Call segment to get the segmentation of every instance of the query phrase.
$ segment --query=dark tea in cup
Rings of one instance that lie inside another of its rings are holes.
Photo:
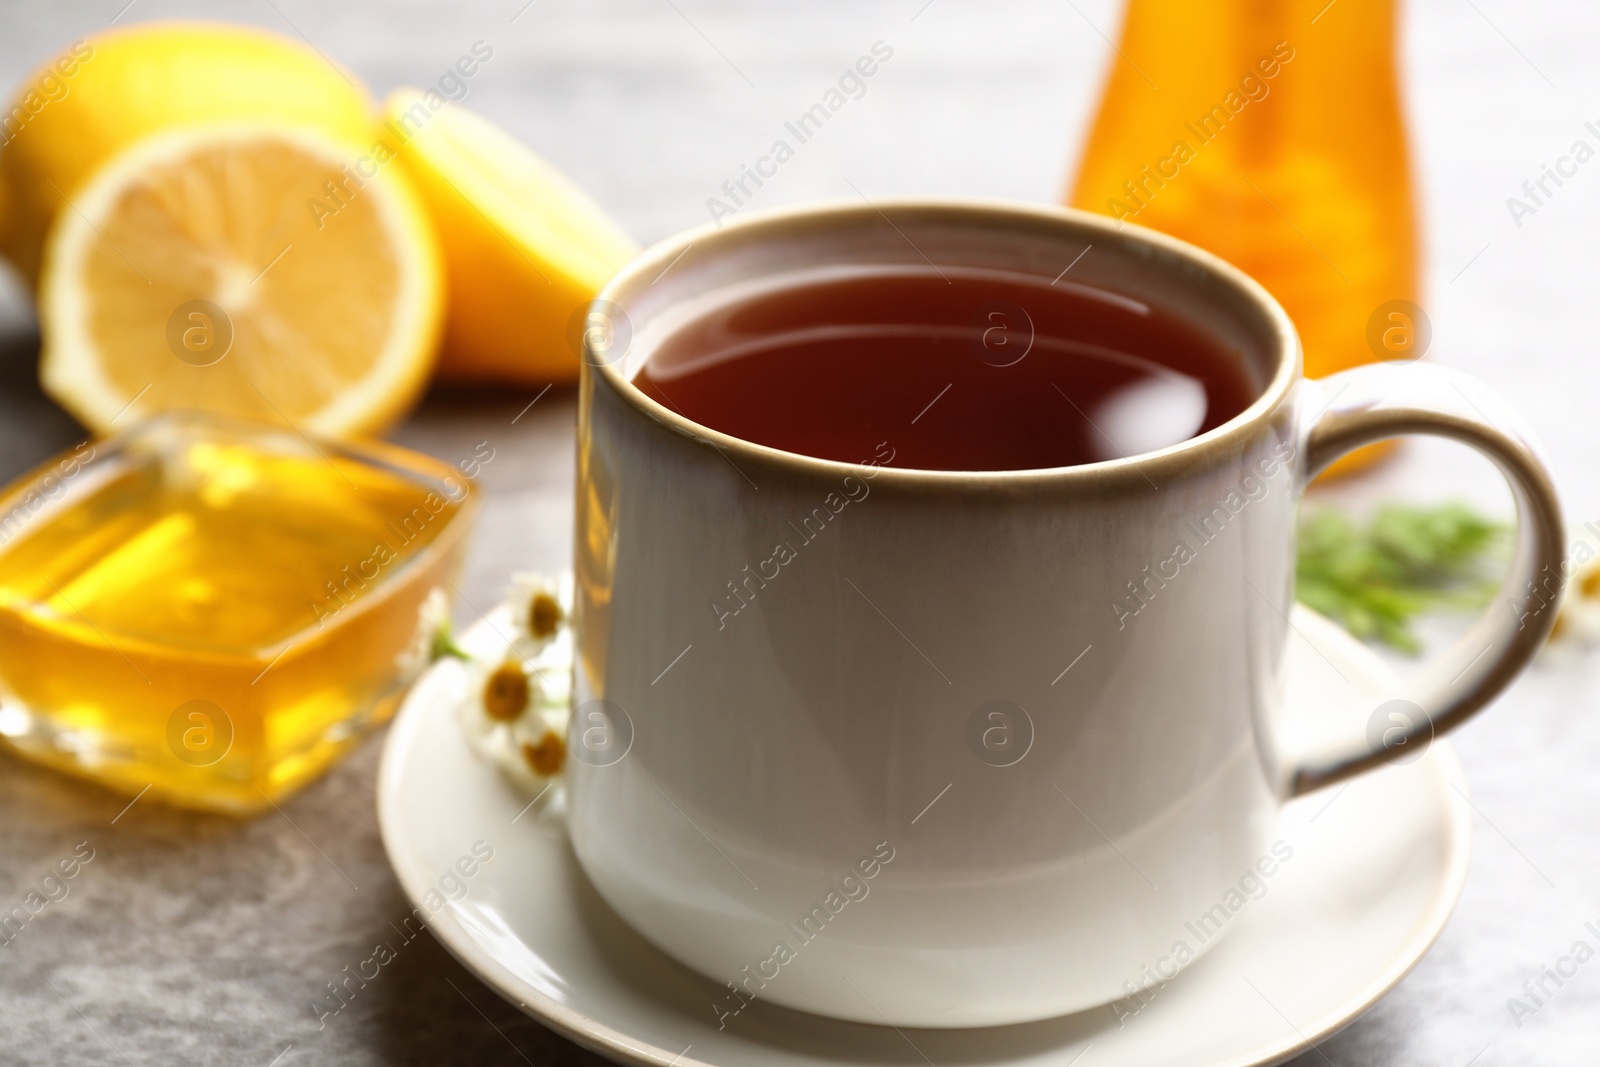
[[[992,471],[1056,468],[1129,457],[1174,445],[1226,423],[1259,395],[1241,353],[1228,351],[1213,332],[1153,303],[1064,278],[1050,280],[989,269],[887,267],[812,271],[722,291],[690,310],[649,351],[633,380],[645,394],[685,417],[743,440],[818,458],[856,462],[887,437],[895,439],[896,466],[939,470]]]

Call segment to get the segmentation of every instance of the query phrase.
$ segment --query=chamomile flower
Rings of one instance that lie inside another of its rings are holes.
[[[512,650],[525,660],[533,660],[555,639],[567,622],[567,605],[571,603],[572,583],[570,574],[554,579],[546,575],[528,572],[519,572],[512,575],[506,603],[513,625]]]
[[[1549,639],[1552,645],[1567,645],[1579,648],[1587,648],[1600,644],[1600,560],[1581,568],[1567,584],[1559,601],[1557,618]]]
[[[449,625],[449,602],[442,587],[434,587],[426,596],[419,607],[416,628],[410,645],[397,657],[396,666],[403,683],[408,684],[416,679],[433,660],[455,648],[450,642]]]
[[[560,778],[567,764],[566,738],[570,711],[572,644],[566,605],[571,603],[573,583],[570,573],[555,579],[536,574],[513,574],[504,609],[489,623],[501,651],[487,657],[481,654],[483,642],[468,641],[479,654],[471,654],[455,646],[445,628],[433,645],[433,656],[449,654],[461,659],[462,687],[456,713],[469,747],[480,757],[537,800]],[[560,789],[550,795],[559,799]]]
[[[505,767],[506,772],[530,789],[539,789],[564,771],[568,756],[566,744],[567,714],[564,708],[536,708],[512,725],[511,732],[516,758],[514,767]]]
[[[565,738],[569,713],[564,700],[553,699],[541,671],[531,670],[512,654],[499,662],[470,659],[463,664],[466,683],[456,712],[471,749],[522,788],[534,794],[542,793],[565,770],[567,753]]]
[[[498,662],[469,658],[463,665],[466,683],[458,710],[458,717],[470,743],[488,755],[493,755],[488,749],[509,743],[511,726],[526,714],[539,701],[538,678],[531,675],[516,657],[510,655]]]

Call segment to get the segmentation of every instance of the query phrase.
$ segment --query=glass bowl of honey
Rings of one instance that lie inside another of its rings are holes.
[[[465,477],[445,463],[385,444],[320,442],[289,428],[195,413],[169,413],[64,453],[0,492],[0,742],[35,760],[97,780],[124,793],[154,796],[179,805],[246,814],[264,809],[320,774],[371,728],[385,721],[428,659],[479,498]]]

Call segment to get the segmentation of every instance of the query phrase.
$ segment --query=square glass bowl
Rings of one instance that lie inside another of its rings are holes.
[[[322,772],[363,734],[392,715],[405,688],[428,662],[434,633],[447,616],[447,588],[479,503],[467,479],[445,463],[388,445],[315,442],[292,429],[206,415],[175,412],[61,454],[0,493],[0,742],[39,761],[135,794],[145,790],[179,805],[242,813],[261,810]]]

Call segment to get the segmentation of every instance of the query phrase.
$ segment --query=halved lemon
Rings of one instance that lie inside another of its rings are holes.
[[[490,122],[431,92],[401,89],[387,99],[383,138],[399,146],[399,158],[413,178],[437,225],[448,278],[448,314],[439,372],[442,378],[540,383],[576,380],[579,364],[569,328],[611,276],[637,252],[637,245],[591,198],[554,168]]]
[[[420,202],[398,167],[371,154],[357,157],[316,131],[291,125],[191,127],[155,136],[114,157],[60,215],[48,238],[39,304],[44,343],[40,374],[46,390],[90,429],[102,433],[145,414],[176,408],[204,409],[290,424],[301,430],[336,436],[379,432],[407,412],[430,377],[442,318],[442,278],[435,237]]]

